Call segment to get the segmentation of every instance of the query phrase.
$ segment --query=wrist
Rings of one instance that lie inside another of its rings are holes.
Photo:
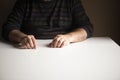
[[[21,42],[22,38],[25,38],[23,37],[28,36],[22,32],[18,30],[12,30],[9,34],[9,40],[13,42],[19,42],[17,43]]]
[[[65,34],[65,35],[68,39],[68,40],[71,44],[73,41],[73,36],[70,32],[69,34]]]

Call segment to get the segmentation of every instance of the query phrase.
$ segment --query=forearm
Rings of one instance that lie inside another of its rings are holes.
[[[69,36],[69,38],[70,42],[74,43],[75,42],[79,42],[85,40],[87,37],[87,33],[83,28],[79,28],[69,33],[65,34],[65,35]]]
[[[69,33],[63,35],[61,34],[57,35],[49,45],[51,47],[56,48],[60,48],[67,45],[71,43],[78,42],[85,40],[87,37],[87,33],[84,29],[80,28],[78,29],[77,29]]]
[[[18,30],[12,30],[9,34],[8,36],[10,41],[15,42],[21,42],[21,39],[25,37],[26,36],[28,36],[22,32]]]

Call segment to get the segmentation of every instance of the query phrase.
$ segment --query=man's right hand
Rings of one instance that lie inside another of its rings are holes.
[[[9,39],[10,41],[18,43],[18,45],[14,45],[17,47],[23,49],[35,49],[37,46],[35,37],[33,35],[29,35],[25,34],[19,30],[12,30],[9,34]]]
[[[36,49],[37,46],[35,37],[32,35],[28,35],[24,37],[23,37],[18,45],[18,48],[23,49]]]

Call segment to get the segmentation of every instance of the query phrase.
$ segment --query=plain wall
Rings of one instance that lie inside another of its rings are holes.
[[[99,36],[106,37],[106,36],[110,37],[119,44],[120,44],[120,31],[119,33],[120,27],[119,29],[120,25],[120,0],[82,0],[82,2],[87,14],[89,17],[91,21],[94,26],[94,32],[93,36]],[[0,28],[1,26],[6,19],[6,18],[12,9],[13,6],[16,0],[0,0]]]
[[[90,19],[94,26],[94,36],[108,36],[110,37],[120,45],[120,0],[82,0],[84,7],[86,11],[86,12],[90,18]]]

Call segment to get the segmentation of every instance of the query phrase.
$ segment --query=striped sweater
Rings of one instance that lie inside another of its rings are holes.
[[[31,34],[35,36],[35,38],[40,39],[50,39],[54,37],[58,34],[64,34],[69,32],[73,30],[78,28],[82,28],[86,30],[88,37],[90,37],[91,36],[93,32],[93,28],[90,22],[88,17],[85,12],[80,0],[52,0],[48,1],[38,0],[17,0],[14,7],[7,20],[3,26],[3,30],[2,33],[4,38],[7,39],[8,39],[8,36],[9,32],[15,29],[16,29],[20,30],[26,34]]]

